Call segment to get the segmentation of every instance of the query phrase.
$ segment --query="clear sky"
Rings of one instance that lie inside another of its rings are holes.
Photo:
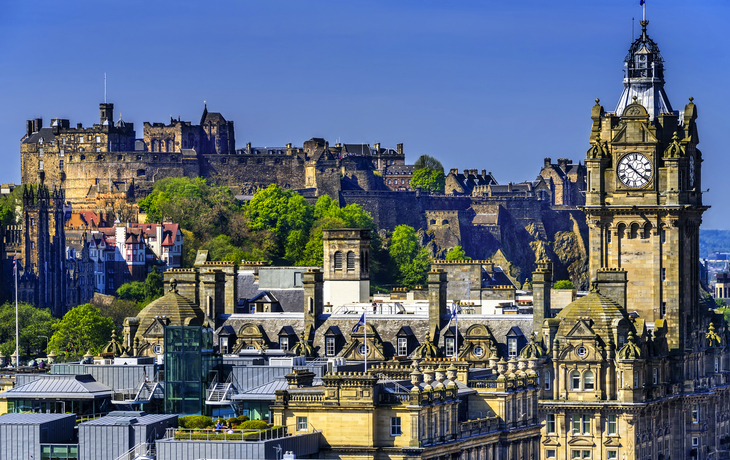
[[[204,103],[235,122],[237,146],[282,146],[289,142],[299,146],[310,137],[324,137],[332,143],[380,143],[387,148],[403,142],[408,163],[425,153],[439,158],[446,168],[491,170],[501,184],[535,179],[545,157],[583,160],[589,145],[590,111],[597,96],[608,112],[613,110],[622,91],[623,61],[631,41],[632,16],[639,34],[640,0],[318,1],[189,1],[0,1],[0,156],[0,182],[19,182],[19,141],[25,132],[25,120],[42,116],[46,127],[55,116],[86,125],[99,122],[98,105],[104,98],[103,74],[107,72],[108,100],[115,104],[115,115],[135,123],[138,138],[142,136],[142,121],[169,122],[170,115],[198,123]],[[730,8],[728,0],[647,0],[649,31],[665,58],[667,93],[674,109],[682,109],[691,95],[697,105],[703,165],[703,186],[711,189],[704,198],[713,208],[705,214],[703,228],[730,228],[730,215],[722,197],[730,160],[722,142],[727,129],[729,63],[727,32]]]

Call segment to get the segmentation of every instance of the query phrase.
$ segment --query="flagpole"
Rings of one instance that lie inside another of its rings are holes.
[[[367,321],[366,316],[367,308],[365,308],[363,313],[364,333],[364,344],[365,348],[364,359],[364,372],[367,373],[367,356],[369,351],[368,347],[367,338]]]
[[[19,361],[19,325],[18,302],[18,285],[17,281],[18,277],[17,262],[17,252],[14,257],[14,270],[15,292],[15,305],[16,327],[16,368],[19,367],[20,362]]]
[[[454,355],[455,359],[453,360],[458,361],[458,349],[459,351],[458,342],[458,307],[459,306],[455,305],[455,314],[454,312],[455,320],[455,329],[456,327],[455,336],[455,353]]]

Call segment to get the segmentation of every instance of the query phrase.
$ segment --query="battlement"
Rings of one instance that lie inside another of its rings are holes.
[[[485,260],[434,260],[431,264],[440,265],[486,265],[494,263],[491,260],[487,259]]]

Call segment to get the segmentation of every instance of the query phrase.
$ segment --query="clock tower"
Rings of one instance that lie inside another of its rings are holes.
[[[642,36],[633,42],[625,61],[624,90],[614,113],[605,112],[598,99],[592,110],[591,148],[586,152],[587,186],[585,211],[589,228],[591,278],[595,278],[599,269],[621,268],[627,272],[626,305],[629,313],[635,311],[648,322],[666,327],[668,344],[670,352],[682,352],[688,345],[692,331],[698,331],[699,309],[699,228],[703,212],[708,208],[702,204],[701,179],[702,156],[696,145],[699,141],[696,127],[697,109],[691,97],[682,111],[673,110],[664,91],[663,59],[656,44],[647,34],[648,21],[642,21]]]

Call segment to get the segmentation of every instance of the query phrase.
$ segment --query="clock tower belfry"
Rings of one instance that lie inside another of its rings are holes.
[[[598,100],[592,110],[591,146],[585,162],[587,170],[586,214],[589,231],[590,276],[595,279],[598,269],[624,269],[628,278],[626,306],[629,312],[635,311],[647,321],[666,327],[669,351],[683,352],[691,331],[698,330],[699,308],[699,228],[703,212],[708,208],[702,204],[701,180],[702,153],[697,149],[698,139],[696,124],[697,109],[691,97],[683,111],[672,110],[663,88],[663,60],[656,44],[647,36],[648,21],[642,21],[642,35],[633,43],[625,60],[626,74],[624,89],[615,113],[606,113]]]

